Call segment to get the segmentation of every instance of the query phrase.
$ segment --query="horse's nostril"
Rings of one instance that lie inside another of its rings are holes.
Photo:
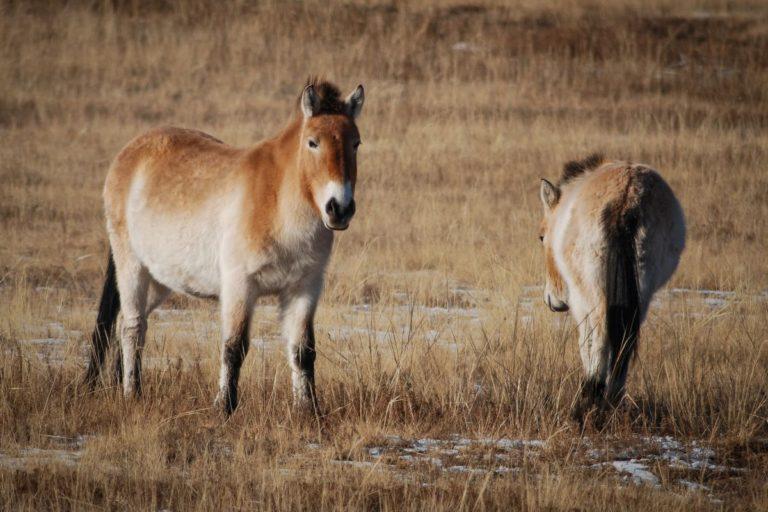
[[[333,216],[338,216],[339,209],[339,205],[335,198],[331,198],[327,203],[325,209],[327,214]]]
[[[346,216],[351,217],[356,211],[356,204],[353,198],[347,208]]]

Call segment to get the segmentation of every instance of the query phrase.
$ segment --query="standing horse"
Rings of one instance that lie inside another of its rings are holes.
[[[617,404],[623,396],[628,367],[636,346],[640,326],[646,315],[653,295],[674,273],[685,244],[685,222],[681,207],[669,186],[655,170],[643,165],[616,161],[606,163],[600,155],[593,155],[581,161],[567,163],[557,187],[543,178],[539,194],[545,210],[539,237],[544,246],[546,270],[545,301],[552,311],[571,311],[578,324],[580,354],[586,374],[580,402],[574,412],[579,419],[592,405]]]
[[[106,219],[111,250],[104,289],[92,341],[92,352],[85,380],[92,386],[98,378],[118,314],[121,309],[122,388],[126,397],[141,393],[141,357],[149,313],[173,291],[220,301],[223,345],[218,394],[214,404],[228,415],[236,408],[239,371],[249,346],[249,326],[254,302],[263,295],[278,295],[292,376],[294,404],[317,410],[314,376],[315,346],[313,319],[333,241],[333,231],[346,229],[355,211],[356,156],[361,137],[355,123],[364,103],[364,91],[360,85],[344,100],[335,85],[312,78],[302,92],[295,118],[275,137],[246,149],[232,148],[206,133],[178,128],[160,128],[139,136],[122,149],[110,167],[104,189]]]

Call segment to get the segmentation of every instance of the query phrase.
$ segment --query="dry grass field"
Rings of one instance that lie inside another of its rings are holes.
[[[351,2],[159,2],[91,0],[50,7],[44,1],[0,3],[0,509],[5,510],[578,510],[767,510],[768,502],[768,4],[754,0],[636,0]],[[321,73],[348,91],[362,81],[367,98],[361,121],[357,216],[336,243],[317,319],[318,385],[325,416],[319,423],[295,416],[290,409],[290,374],[280,342],[275,302],[260,302],[253,321],[251,349],[242,371],[240,409],[226,422],[211,409],[220,357],[217,305],[176,296],[150,317],[142,399],[129,402],[108,382],[91,394],[79,384],[107,259],[100,190],[109,161],[127,140],[155,125],[174,124],[201,129],[239,147],[254,143],[288,123],[305,78]],[[574,321],[548,311],[542,300],[543,264],[537,236],[539,177],[556,178],[563,162],[595,151],[650,164],[659,169],[679,196],[688,217],[688,244],[676,276],[656,298],[630,375],[627,402],[602,429],[581,430],[568,419],[581,374]]]

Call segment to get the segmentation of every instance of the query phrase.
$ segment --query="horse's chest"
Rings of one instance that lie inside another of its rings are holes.
[[[317,243],[289,250],[282,248],[273,248],[254,270],[251,275],[261,293],[276,293],[295,286],[308,278],[314,277],[323,272],[330,253],[330,247]]]

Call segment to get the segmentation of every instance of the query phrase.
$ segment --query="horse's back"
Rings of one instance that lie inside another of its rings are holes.
[[[626,222],[629,217],[642,217],[641,222],[666,230],[665,226],[672,227],[682,222],[682,210],[678,201],[668,184],[656,170],[646,165],[623,162],[608,162],[593,172],[585,175],[579,194],[584,212],[596,217],[593,221],[619,225]]]
[[[142,180],[142,192],[151,206],[161,210],[182,210],[190,208],[204,200],[206,196],[221,188],[228,175],[235,169],[243,151],[227,145],[210,135],[194,130],[172,127],[162,127],[150,131],[133,139],[119,153],[113,162],[106,179],[104,194],[108,208],[107,215],[118,217],[121,212],[110,208],[111,204],[120,211],[124,207],[128,195],[138,178]]]

